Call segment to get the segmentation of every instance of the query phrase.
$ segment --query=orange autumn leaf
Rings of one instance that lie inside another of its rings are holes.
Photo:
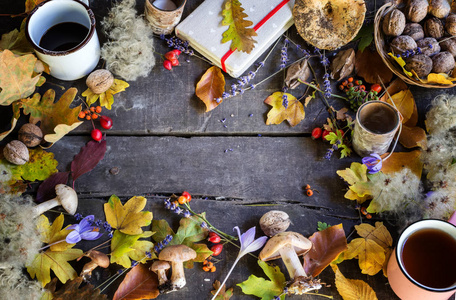
[[[273,107],[268,113],[267,118],[266,125],[277,124],[281,124],[285,119],[293,127],[297,125],[304,119],[305,115],[304,107],[302,103],[292,95],[287,93],[279,92],[275,92],[263,102]],[[288,104],[286,108],[283,104],[283,96],[287,97]]]
[[[399,142],[405,147],[408,148],[412,148],[419,147],[426,151],[427,147],[427,136],[425,132],[422,128],[418,127],[410,127],[403,125],[402,128],[401,134],[399,138]]]
[[[393,74],[391,70],[385,65],[377,51],[372,51],[369,47],[364,49],[364,51],[357,51],[355,61],[355,71],[358,76],[363,77],[366,82],[371,83],[380,83],[379,76],[382,83],[387,83],[391,81]]]
[[[123,281],[122,281],[114,295],[113,300],[133,300],[148,299],[152,299],[156,298],[159,294],[158,285],[158,279],[157,275],[153,272],[145,265],[140,263],[128,272]]]
[[[310,274],[314,277],[318,276],[326,267],[344,251],[347,249],[347,243],[342,223],[330,227],[324,230],[315,232],[309,239],[313,245],[312,249],[304,257],[304,267],[306,274]]]
[[[25,3],[25,12],[29,12],[33,9],[39,4],[42,2],[46,1],[44,0],[26,0]]]
[[[386,102],[396,107],[402,116],[402,123],[404,124],[409,121],[412,116],[414,111],[414,107],[416,106],[415,101],[412,94],[410,90],[403,90],[391,96],[391,99],[387,98]],[[394,102],[394,105],[393,104],[392,102]]]
[[[384,93],[384,95],[378,99],[381,101],[387,102],[386,101],[386,100],[389,96],[387,95],[393,95],[403,90],[407,90],[408,89],[408,85],[402,80],[399,78],[397,78],[391,82],[386,88],[387,93]]]
[[[217,107],[223,100],[221,98],[224,91],[225,83],[225,79],[221,71],[221,69],[215,66],[212,66],[205,72],[200,80],[197,84],[195,92],[196,96],[204,102],[206,106],[206,112],[210,111]],[[218,102],[215,100],[219,98],[222,100]]]
[[[408,152],[396,152],[391,155],[386,161],[383,161],[381,173],[388,174],[399,172],[404,168],[408,168],[416,175],[421,178],[422,171],[423,167],[423,163],[421,162],[420,157],[421,151],[419,150]]]
[[[340,271],[337,266],[332,266],[333,270],[335,273],[335,281],[336,287],[340,295],[342,296],[343,300],[378,300],[378,299],[373,289],[365,282],[361,280],[348,279],[344,277]]]

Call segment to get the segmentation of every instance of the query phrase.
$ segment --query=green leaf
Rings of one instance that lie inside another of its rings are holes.
[[[111,243],[111,263],[116,263],[126,268],[131,267],[131,260],[141,261],[141,260],[145,261],[156,258],[156,257],[152,250],[154,245],[152,242],[138,239],[151,236],[152,232],[148,231],[141,234],[135,235],[128,235],[116,230],[113,235]],[[145,253],[146,251],[150,252],[154,255],[150,258],[145,257]]]
[[[367,175],[367,166],[363,164],[355,162],[351,164],[350,168],[346,168],[345,170],[338,170],[336,173],[344,179],[349,185],[353,185],[358,182],[365,182],[368,180]]]
[[[253,22],[245,19],[248,15],[244,12],[244,8],[242,8],[240,1],[236,0],[227,0],[224,8],[222,12],[223,17],[222,24],[224,26],[230,26],[223,34],[223,38],[221,42],[223,43],[227,42],[231,40],[230,49],[234,51],[236,49],[240,51],[250,53],[253,49],[256,42],[253,38],[253,36],[257,36],[257,34],[253,28],[246,28],[253,25]]]
[[[205,239],[208,234],[208,230],[201,227],[202,220],[196,216],[192,216],[188,218],[182,218],[180,221],[180,225],[170,244],[170,245],[174,245],[183,244],[189,246],[191,246],[194,242],[198,242]],[[205,219],[205,214],[204,212],[200,214]]]
[[[352,151],[349,147],[344,144],[339,145],[339,148],[342,148],[341,153],[340,159],[341,157],[341,159],[345,157],[349,157],[351,155]]]
[[[188,261],[184,263],[184,267],[189,269],[193,268],[195,262],[204,262],[208,256],[209,257],[213,253],[207,246],[206,244],[193,244],[188,246],[193,249],[197,254],[196,258],[190,261]]]
[[[51,175],[59,171],[57,169],[58,161],[54,159],[54,154],[50,152],[47,152],[40,148],[34,149],[29,149],[30,156],[29,160],[26,164],[19,166],[19,170],[23,179],[28,181],[43,180],[47,179]]]
[[[331,143],[329,144],[335,144],[339,139],[339,138],[335,132],[331,132],[325,136],[325,139]]]
[[[17,183],[18,182],[22,182],[21,174],[19,168],[19,166],[11,164],[4,158],[0,160],[0,194],[7,193],[12,193],[13,191],[13,185]]]
[[[254,275],[249,276],[248,280],[241,283],[237,284],[242,289],[243,293],[256,296],[264,300],[271,300],[276,296],[282,294],[284,288],[286,283],[285,277],[278,266],[270,266],[265,262],[259,260],[258,263],[270,280],[267,280],[263,278],[257,277]],[[281,300],[285,299],[285,295],[281,295]]]
[[[152,231],[156,232],[153,236],[153,241],[158,242],[162,241],[167,237],[165,236],[170,235],[174,236],[175,234],[171,228],[166,220],[153,220],[152,225]]]
[[[321,231],[326,229],[330,227],[331,227],[331,225],[324,222],[322,222],[318,221],[317,226],[318,231]]]
[[[0,41],[0,50],[4,50],[7,49],[17,55],[21,55],[33,53],[33,48],[26,38],[25,33],[25,18],[21,25],[20,32],[16,29],[10,32],[3,34]]]
[[[355,41],[359,40],[358,48],[361,52],[367,47],[371,44],[374,38],[373,36],[374,32],[374,23],[364,26],[359,30],[357,36],[352,40]]]

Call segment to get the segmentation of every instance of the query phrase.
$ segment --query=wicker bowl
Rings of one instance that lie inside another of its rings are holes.
[[[403,73],[402,68],[398,65],[396,61],[388,55],[389,50],[389,46],[387,45],[385,36],[382,30],[382,23],[383,17],[397,6],[390,2],[383,5],[377,12],[375,17],[374,26],[374,40],[377,51],[385,64],[392,72],[400,78],[406,83],[428,88],[451,88],[456,86],[456,83],[443,85],[444,84],[428,83],[424,83],[414,78],[409,77]]]

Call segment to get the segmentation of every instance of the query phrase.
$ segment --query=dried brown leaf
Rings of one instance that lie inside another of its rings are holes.
[[[222,288],[221,288],[219,293],[215,299],[216,300],[229,300],[233,295],[233,288],[226,290],[226,286],[224,284]],[[217,280],[216,280],[213,285],[214,290],[210,291],[213,296],[220,287],[221,283],[221,282]]]
[[[79,288],[83,281],[83,277],[79,277],[67,282],[63,287],[53,294],[53,300],[78,300],[82,299],[87,300],[101,300],[108,299],[106,294],[101,294],[100,289],[95,289],[94,285],[88,284],[85,285],[81,288]]]
[[[387,98],[386,102],[394,106],[395,106],[400,113],[402,117],[402,123],[404,124],[408,122],[412,116],[414,112],[414,109],[416,106],[414,98],[410,90],[403,90],[391,96],[391,98]],[[394,105],[393,104],[394,101]]]
[[[122,281],[114,295],[113,300],[131,300],[148,299],[152,299],[156,298],[159,294],[158,285],[158,279],[157,275],[153,272],[145,265],[140,263],[128,272],[123,281]]]
[[[382,173],[389,174],[399,172],[404,168],[408,168],[416,175],[421,178],[422,171],[423,167],[423,163],[421,162],[420,157],[421,151],[419,150],[408,152],[395,152],[385,161],[383,161],[382,168]]]
[[[344,50],[339,52],[334,59],[331,65],[331,79],[339,80],[346,77],[352,73],[354,68],[355,62],[355,53],[354,49],[350,48],[351,49]]]
[[[381,80],[385,84],[391,81],[393,74],[391,70],[385,65],[377,51],[373,51],[369,48],[367,48],[362,51],[357,51],[356,55],[355,64],[355,71],[357,75],[364,78],[366,82],[371,83],[377,83]]]
[[[215,66],[212,66],[205,72],[200,80],[197,84],[195,94],[205,103],[206,107],[206,112],[211,111],[224,101],[221,98],[224,91],[225,85],[225,79],[221,71],[221,69]],[[220,98],[219,103],[215,100]]]
[[[418,127],[410,127],[403,125],[402,128],[401,134],[399,138],[399,142],[405,147],[408,148],[412,148],[419,147],[426,151],[427,147],[427,137],[425,132],[422,128]]]
[[[294,89],[300,85],[301,84],[299,80],[303,81],[307,81],[311,74],[311,72],[308,64],[308,60],[301,60],[303,61],[293,63],[287,70],[285,81],[285,83],[290,89]]]
[[[378,99],[381,101],[387,102],[385,101],[389,98],[388,94],[391,96],[403,90],[407,90],[408,89],[408,85],[402,80],[399,78],[397,78],[391,82],[389,86],[386,87],[387,93],[384,93],[384,95]]]

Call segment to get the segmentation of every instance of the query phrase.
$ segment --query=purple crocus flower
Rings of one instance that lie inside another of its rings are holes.
[[[367,166],[368,170],[369,170],[369,174],[374,174],[380,171],[382,167],[382,159],[378,154],[374,153],[373,152],[370,156],[362,158],[362,163]]]
[[[66,240],[67,243],[72,244],[76,243],[82,240],[82,239],[87,240],[95,240],[101,237],[103,234],[99,232],[99,228],[95,226],[91,226],[94,220],[94,215],[90,215],[81,220],[79,224],[75,224],[68,227],[67,230],[73,230],[67,235]]]

